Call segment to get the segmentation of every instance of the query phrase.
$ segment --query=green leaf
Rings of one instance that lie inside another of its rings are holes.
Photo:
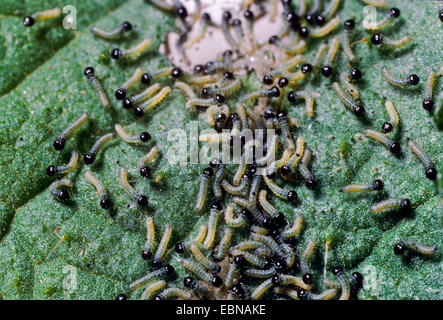
[[[169,165],[165,155],[171,143],[166,140],[170,129],[182,129],[189,133],[190,120],[198,120],[200,129],[207,128],[201,113],[197,118],[184,109],[185,99],[176,89],[144,119],[135,121],[132,112],[123,109],[113,96],[112,92],[140,66],[150,71],[171,64],[157,50],[167,33],[175,29],[175,18],[140,0],[70,1],[77,9],[79,30],[63,30],[60,19],[37,24],[32,28],[23,28],[23,16],[39,10],[63,5],[62,1],[43,1],[21,2],[8,0],[0,9],[0,43],[4,43],[0,52],[0,254],[0,299],[113,299],[120,291],[129,294],[128,284],[152,269],[139,255],[144,244],[146,215],[153,214],[158,243],[165,223],[171,224],[173,231],[172,244],[193,234],[207,218],[212,196],[207,199],[204,209],[198,214],[193,211],[204,164],[183,166]],[[364,41],[354,47],[365,77],[359,87],[370,121],[362,123],[347,111],[330,88],[330,80],[316,77],[306,87],[317,94],[314,120],[307,118],[302,105],[286,106],[290,116],[301,119],[301,127],[293,131],[295,136],[302,135],[314,154],[312,169],[320,184],[319,192],[312,192],[299,182],[294,185],[301,201],[294,206],[273,197],[271,202],[292,222],[295,210],[302,212],[305,221],[297,250],[302,251],[309,239],[316,238],[319,244],[311,263],[319,280],[322,272],[323,246],[326,239],[334,238],[328,266],[343,265],[347,270],[362,272],[366,282],[358,297],[364,299],[442,299],[441,254],[440,195],[436,183],[425,178],[423,166],[407,148],[406,137],[411,137],[421,145],[442,171],[443,136],[427,113],[421,108],[422,91],[399,89],[387,85],[379,70],[384,64],[397,75],[417,73],[424,82],[431,68],[441,68],[441,26],[434,3],[417,1],[405,3],[399,0],[390,2],[402,10],[400,27],[387,29],[390,37],[414,36],[413,47],[394,53],[383,53]],[[110,213],[100,209],[94,188],[83,178],[87,167],[82,164],[67,176],[75,182],[71,200],[66,205],[56,201],[47,190],[53,179],[45,175],[47,165],[67,163],[73,148],[84,154],[99,136],[111,131],[117,121],[134,132],[149,131],[162,154],[155,165],[153,175],[162,177],[159,183],[141,179],[136,170],[136,160],[148,151],[148,147],[133,147],[118,139],[106,145],[91,169],[102,181],[112,196],[113,208]],[[400,115],[402,127],[396,139],[401,141],[402,155],[394,158],[381,144],[355,138],[366,128],[379,128],[388,117],[384,108],[385,98],[392,100]],[[410,198],[414,208],[413,216],[403,219],[389,215],[375,219],[367,209],[375,202],[389,197]],[[434,258],[411,257],[408,261],[394,255],[391,248],[398,241],[406,238],[440,246]],[[108,57],[112,47],[128,48],[147,36],[154,40],[147,53],[132,63],[117,63]],[[88,112],[91,120],[69,140],[63,153],[52,149],[53,138],[84,111]],[[146,212],[141,211],[122,190],[118,178],[121,164],[129,169],[131,185],[148,196],[150,204]],[[134,31],[119,41],[111,42],[95,38],[88,29],[94,25],[109,29],[125,20],[134,23]],[[348,183],[370,181],[381,178],[387,187],[381,195],[349,196],[338,191]],[[111,111],[103,109],[83,75],[84,67],[92,65],[107,91],[113,106]],[[339,14],[342,20],[353,17],[361,21],[363,4],[345,0]],[[185,272],[175,259],[170,259],[179,276],[174,284],[180,286]],[[250,90],[261,87],[258,79],[250,75],[244,84]],[[341,55],[334,66],[338,71],[347,69],[347,61]],[[308,62],[315,56],[316,43],[306,54]],[[354,41],[369,36],[363,32],[355,32]],[[241,239],[248,233],[244,230],[234,238]],[[138,298],[142,290],[138,290],[129,297]],[[442,88],[438,78],[435,93]],[[343,164],[338,153],[339,148],[343,153]],[[233,105],[237,95],[227,101]]]

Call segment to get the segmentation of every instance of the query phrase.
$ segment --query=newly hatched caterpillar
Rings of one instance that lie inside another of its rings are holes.
[[[342,84],[354,98],[354,99],[359,100],[360,96],[358,89],[351,83],[351,80],[360,80],[362,75],[360,70],[356,68],[354,68],[351,70],[342,72],[340,76],[340,80]]]
[[[102,38],[107,39],[109,40],[114,39],[119,36],[128,31],[132,30],[132,25],[129,21],[124,21],[123,23],[114,29],[110,31],[106,31],[100,28],[95,26],[91,28],[91,32],[96,35]]]
[[[210,248],[214,241],[216,233],[217,224],[220,212],[222,208],[220,204],[216,202],[211,205],[210,213],[208,221],[208,229],[205,240],[204,241],[202,245],[202,247],[206,250]]]
[[[213,186],[213,190],[214,194],[217,199],[221,199],[223,195],[221,187],[221,182],[225,174],[225,171],[226,167],[224,164],[220,163],[218,166],[218,169],[214,179]]]
[[[310,32],[310,35],[315,38],[325,37],[324,36],[330,33],[340,24],[341,20],[339,16],[336,16],[323,26],[318,28],[312,28]]]
[[[151,135],[147,132],[141,132],[140,134],[132,136],[127,133],[121,125],[117,123],[114,127],[118,135],[126,142],[130,144],[134,144],[143,143],[147,142],[151,140]]]
[[[227,225],[233,228],[237,228],[242,226],[245,224],[246,220],[244,215],[240,213],[237,217],[234,217],[234,213],[236,206],[233,202],[227,206],[224,217]]]
[[[269,38],[268,42],[284,50],[289,54],[296,54],[300,52],[305,48],[306,44],[307,43],[303,40],[298,41],[297,43],[292,45],[288,45],[282,42],[278,37],[279,36],[274,35]]]
[[[159,149],[158,145],[151,148],[151,149],[147,154],[138,159],[137,164],[137,166],[139,170],[140,175],[143,177],[149,177],[151,172],[151,170],[146,164],[153,161],[155,157],[158,153],[160,149]]]
[[[301,98],[305,100],[305,111],[308,117],[313,117],[314,115],[314,99],[311,94],[306,91],[303,90],[299,91],[290,91],[287,98],[289,102],[294,102],[298,99]]]
[[[329,300],[337,295],[338,291],[337,289],[327,289],[321,293],[319,294],[315,294],[311,292],[307,291],[303,289],[298,289],[297,293],[297,297],[301,300],[306,300],[304,299],[311,300]]]
[[[392,101],[388,100],[385,103],[385,107],[390,119],[389,122],[384,122],[382,125],[381,129],[383,133],[387,133],[391,132],[394,128],[398,126],[399,121],[399,117],[398,113],[393,104]]]
[[[285,239],[289,239],[296,236],[300,231],[303,220],[303,216],[301,214],[297,213],[292,226],[287,226],[282,232],[282,237]]]
[[[403,240],[394,245],[394,253],[397,255],[403,255],[406,249],[414,251],[420,254],[428,256],[433,254],[437,251],[437,247],[435,246],[426,246],[419,244],[419,243],[407,240]]]
[[[228,106],[226,105],[219,106],[217,105],[212,105],[206,109],[205,114],[205,121],[211,126],[213,127],[217,124],[215,123],[222,124],[226,121],[225,120],[229,118],[230,114],[230,110]]]
[[[201,295],[207,298],[214,298],[214,295],[212,291],[208,289],[206,285],[203,285],[201,281],[199,280],[195,280],[194,278],[190,277],[186,277],[183,282],[184,286],[198,292]]]
[[[271,268],[265,269],[253,269],[255,268],[245,269],[243,272],[244,275],[248,277],[256,278],[261,279],[267,279],[273,276],[277,271],[277,270],[273,265]]]
[[[425,168],[425,173],[427,178],[431,180],[435,180],[437,176],[437,171],[433,163],[429,157],[417,143],[409,138],[407,138],[408,145],[411,150],[420,160],[424,166]]]
[[[296,258],[295,253],[292,247],[286,243],[283,243],[280,245],[285,254],[284,259],[285,263],[287,268],[291,268],[294,265],[295,261]]]
[[[84,175],[87,180],[94,186],[98,194],[100,202],[99,202],[101,207],[106,210],[108,210],[111,206],[111,201],[107,192],[103,184],[91,171],[87,170]]]
[[[353,52],[351,48],[350,42],[351,40],[351,32],[354,28],[355,26],[355,22],[353,19],[349,19],[344,22],[344,29],[342,43],[343,48],[345,55],[350,62],[353,63],[357,62],[357,57]]]
[[[237,42],[240,48],[244,51],[249,54],[252,54],[252,50],[254,50],[248,46],[246,41],[242,27],[242,23],[240,19],[234,19],[231,24],[233,27],[236,34],[237,40]]]
[[[165,86],[167,87],[162,88],[159,93],[158,93],[154,96],[142,104],[138,106],[134,109],[134,113],[136,117],[140,117],[144,116],[144,114],[165,99],[167,95],[171,92],[171,88],[169,86]]]
[[[328,45],[325,43],[321,43],[318,48],[314,57],[311,64],[308,63],[303,65],[302,69],[302,73],[304,71],[305,74],[312,72],[313,68],[318,68],[320,65],[320,63],[324,56],[328,50]]]
[[[133,291],[134,291],[148,283],[152,282],[152,281],[161,277],[167,277],[171,276],[175,272],[174,268],[171,265],[167,264],[161,268],[149,273],[141,278],[138,279],[134,281],[129,285],[129,289]]]
[[[343,269],[340,267],[336,267],[333,269],[333,273],[336,277],[339,282],[341,287],[341,294],[339,298],[339,300],[349,300],[350,294],[350,285],[348,277],[344,274]]]
[[[279,136],[275,134],[271,136],[271,140],[267,142],[267,148],[266,155],[259,159],[256,159],[256,164],[260,166],[263,166],[270,163],[272,159],[274,159],[279,140],[278,141]],[[269,140],[269,135],[268,138]]]
[[[224,36],[231,48],[235,49],[237,48],[237,44],[233,38],[229,30],[229,22],[232,17],[232,14],[228,11],[223,12],[223,13],[221,25],[222,31]]]
[[[293,190],[287,191],[278,186],[273,180],[268,177],[269,176],[264,175],[263,178],[266,184],[273,193],[280,198],[288,200],[288,201],[293,203],[297,201],[298,197],[297,193]]]
[[[176,243],[175,250],[178,254],[184,253],[185,249],[187,249],[191,247],[191,245],[195,244],[197,245],[201,244],[204,240],[206,236],[207,229],[207,225],[203,223],[203,224],[200,225],[199,229],[195,238],[189,241]]]
[[[228,226],[227,225],[224,229],[223,236],[218,246],[218,250],[216,252],[213,257],[214,257],[215,261],[222,261],[226,255],[230,242],[232,238],[233,232],[232,228]]]
[[[259,195],[258,199],[261,206],[271,217],[271,218],[275,218],[279,213],[278,210],[273,207],[272,204],[269,203],[266,198],[267,194],[267,191],[265,190],[261,190],[259,194]]]
[[[325,22],[327,20],[335,13],[340,4],[340,0],[331,0],[329,3],[329,4],[320,14],[316,16],[316,23],[319,25],[323,25]]]
[[[155,230],[154,226],[153,219],[152,217],[147,217],[146,222],[146,231],[147,229],[146,241],[144,249],[142,251],[141,255],[144,260],[150,260],[152,256],[152,252],[154,244],[155,238]]]
[[[287,114],[285,111],[281,111],[277,113],[277,119],[280,126],[282,136],[283,136],[286,149],[288,149],[291,153],[292,154],[295,150],[295,145],[291,136],[290,131],[288,124]]]
[[[409,199],[399,199],[393,198],[395,199],[390,199],[384,200],[375,204],[371,206],[370,210],[373,214],[377,213],[394,209],[399,209],[404,211],[408,211],[411,207],[411,203]]]
[[[285,62],[279,68],[272,71],[267,75],[266,74],[263,78],[263,83],[269,85],[273,84],[273,78],[275,77],[284,75],[286,72],[290,72],[290,70],[300,63],[305,61],[305,57],[302,55],[295,55],[295,56],[289,59]]]
[[[123,102],[122,103],[123,108],[129,109],[130,108],[134,105],[143,101],[144,101],[150,97],[159,90],[160,90],[161,87],[159,83],[155,83],[141,92],[133,96],[128,98],[124,98]]]
[[[244,146],[244,151],[237,169],[234,175],[233,180],[233,184],[237,186],[241,183],[240,182],[244,175],[246,171],[247,164],[251,163],[252,160],[254,155],[254,148],[258,148],[260,145],[258,141],[256,140],[249,140]]]
[[[42,21],[48,19],[59,17],[61,13],[61,9],[57,7],[55,8],[43,11],[36,12],[29,16],[25,16],[23,23],[25,27],[31,27],[37,22]]]
[[[385,47],[391,49],[396,49],[400,48],[404,46],[413,40],[413,38],[408,36],[398,39],[397,40],[391,39],[382,34],[376,33],[378,34],[374,34],[371,38],[371,43],[378,46],[378,45],[382,45],[382,47]]]
[[[94,144],[89,151],[85,154],[83,159],[85,164],[90,165],[95,161],[97,154],[103,146],[105,144],[110,141],[112,141],[116,137],[114,133],[108,133],[108,134],[101,136]]]
[[[312,5],[309,11],[306,15],[305,17],[306,21],[310,24],[312,24],[314,23],[315,15],[321,8],[321,1],[319,0],[313,0],[312,3]]]
[[[69,161],[68,164],[67,164],[63,166],[59,166],[51,165],[47,167],[46,172],[48,176],[53,176],[57,174],[66,174],[73,171],[77,166],[78,162],[79,154],[76,150],[71,151],[71,156]]]
[[[144,69],[140,67],[135,70],[133,75],[124,82],[115,92],[115,96],[117,100],[122,100],[126,97],[127,91],[130,88],[136,84],[141,78],[143,74],[144,70]]]
[[[259,190],[262,180],[262,176],[258,174],[255,174],[253,177],[251,184],[248,200],[250,203],[254,203],[254,205],[257,201],[257,197],[259,192]]]
[[[167,11],[172,11],[177,8],[177,12],[178,10],[177,5],[181,6],[179,1],[174,1],[173,5],[168,2],[163,0],[148,0],[148,1],[156,6],[161,9]],[[182,11],[184,10],[179,10]],[[182,15],[184,14],[183,12]],[[186,14],[187,16],[187,13]]]
[[[352,99],[348,97],[344,91],[338,83],[339,82],[334,82],[332,85],[334,91],[344,105],[350,110],[358,117],[360,117],[364,116],[365,112],[365,110],[363,106],[358,102],[357,103],[353,101],[352,100]]]
[[[87,121],[89,116],[87,112],[85,112],[77,119],[70,124],[69,125],[56,139],[53,144],[54,149],[57,150],[62,150],[64,149],[66,140],[82,125]]]
[[[360,0],[365,4],[370,5],[376,7],[384,7],[389,5],[389,0]]]
[[[125,58],[130,58],[142,52],[149,47],[152,42],[152,39],[147,38],[145,39],[144,39],[139,43],[135,46],[131,48],[126,50],[117,48],[112,49],[111,53],[111,57],[114,59]]]
[[[124,166],[120,167],[120,176],[119,174],[120,179],[120,183],[122,187],[128,195],[130,195],[132,199],[136,201],[138,205],[142,207],[146,207],[148,204],[148,200],[146,196],[144,195],[138,194],[134,188],[128,183],[127,176],[127,170]]]
[[[234,262],[232,263],[231,262],[225,280],[225,285],[227,288],[231,288],[231,287],[236,280],[239,274],[240,270],[240,269],[239,265],[235,263],[235,261],[241,256],[238,256],[234,258]],[[245,259],[242,256],[243,260]]]
[[[240,255],[243,256],[246,261],[251,264],[260,268],[265,268],[265,267],[267,264],[266,260],[248,252],[237,249],[232,249],[232,247],[229,251],[231,255],[235,257]]]
[[[305,183],[307,187],[311,190],[315,190],[318,184],[311,172],[309,171],[308,167],[311,161],[312,157],[312,150],[308,148],[307,147],[304,151],[300,164],[298,166],[299,171],[305,180]]]
[[[284,275],[286,274],[278,275],[277,274],[272,277],[272,281],[274,285],[283,286],[288,286],[293,285],[306,290],[310,290],[312,286],[310,285],[305,284],[301,278],[293,276],[294,275]]]
[[[340,38],[337,36],[332,39],[329,48],[322,66],[321,72],[323,76],[328,77],[332,75],[333,70],[332,65],[337,52],[340,44]]]
[[[427,111],[431,111],[432,110],[434,105],[433,96],[433,89],[435,81],[436,74],[436,70],[432,69],[429,74],[427,80],[425,84],[424,93],[424,99],[422,104],[423,108]]]
[[[184,45],[184,49],[188,49],[190,48],[197,43],[205,36],[208,26],[211,25],[211,18],[209,14],[207,13],[203,13],[201,17],[200,29],[198,33],[197,31]]]
[[[230,71],[225,71],[220,79],[216,82],[207,84],[206,87],[207,88],[222,88],[228,86],[230,80],[234,80],[235,78],[234,74]],[[204,94],[202,89],[202,91],[202,97]],[[219,92],[222,93],[224,92]]]
[[[240,89],[243,82],[239,79],[235,79],[232,81],[227,85],[222,87],[214,88],[204,88],[204,94],[202,90],[202,96],[220,94],[228,95]]]
[[[242,195],[249,183],[249,176],[245,174],[242,178],[239,186],[234,186],[229,183],[226,179],[221,180],[221,185],[226,192],[232,195],[233,195],[237,196]]]
[[[164,67],[162,68],[161,68],[149,73],[144,73],[141,78],[141,83],[147,85],[151,84],[152,81],[161,77],[167,76],[168,75],[172,76],[172,71],[177,68],[171,67]]]
[[[193,99],[197,99],[197,96],[193,90],[189,85],[185,83],[180,81],[176,81],[174,84],[174,88],[175,87],[182,91],[186,98],[190,100]]]
[[[273,285],[272,278],[268,279],[263,282],[252,292],[251,297],[252,300],[257,300],[261,298]]]
[[[190,250],[196,260],[203,266],[213,274],[217,274],[220,272],[221,268],[217,263],[215,263],[209,259],[203,254],[195,243],[194,243],[190,245]]]
[[[95,71],[93,67],[88,67],[84,69],[84,74],[94,88],[96,92],[99,97],[100,102],[105,108],[109,108],[110,104],[108,96],[101,83],[95,75]]]
[[[260,248],[267,248],[266,245],[261,242],[253,240],[247,240],[240,242],[230,248],[229,251],[232,255],[233,254],[233,250],[239,250],[243,251],[248,250],[254,250]]]
[[[351,184],[344,187],[343,187],[341,191],[346,193],[353,192],[364,192],[379,191],[383,189],[384,185],[384,184],[381,180],[377,179],[372,182],[373,183],[365,184]]]
[[[202,209],[206,199],[208,188],[210,178],[213,176],[213,169],[209,167],[203,170],[201,177],[201,181],[199,191],[198,193],[196,206],[194,208],[195,211],[199,211]]]
[[[167,283],[163,280],[159,280],[151,283],[146,287],[142,294],[140,299],[143,300],[149,300],[153,294],[155,292],[165,287]]]
[[[163,234],[152,262],[152,265],[154,269],[158,269],[162,267],[162,260],[166,252],[166,250],[172,234],[172,229],[170,225],[169,224],[165,224]]]
[[[364,129],[364,134],[368,137],[373,139],[383,144],[388,150],[394,154],[399,154],[401,150],[400,148],[400,144],[399,143],[388,138],[385,134],[378,132],[374,130],[366,129],[365,131]]]
[[[268,236],[252,233],[250,237],[253,240],[261,242],[271,249],[274,253],[278,255],[279,257],[283,258],[287,257],[285,253],[273,238]]]
[[[184,268],[190,271],[196,275],[202,280],[210,284],[216,288],[218,288],[222,286],[223,285],[223,281],[220,277],[216,275],[212,275],[207,272],[200,266],[193,262],[189,260],[184,259],[180,259],[180,262]]]
[[[369,19],[364,19],[362,22],[362,27],[368,30],[378,30],[383,28],[389,24],[397,18],[400,17],[401,12],[398,8],[392,7],[388,12],[381,20],[377,21],[374,22]]]
[[[198,106],[204,106],[208,107],[214,104],[219,104],[224,103],[225,99],[224,95],[220,94],[216,94],[215,96],[205,99],[191,99],[187,101],[186,106],[185,106],[187,110],[192,112],[195,111],[195,107]]]
[[[49,186],[49,190],[52,195],[61,201],[66,201],[70,198],[69,191],[62,187],[67,187],[69,188],[73,187],[73,183],[71,180],[67,179],[63,179],[54,182]]]
[[[274,86],[269,89],[263,89],[250,93],[242,98],[241,102],[246,103],[257,99],[263,97],[279,97],[280,95],[280,90],[275,86]]]
[[[420,79],[416,74],[412,74],[407,77],[407,78],[403,79],[399,79],[394,76],[388,71],[386,67],[382,67],[381,71],[386,81],[392,85],[400,87],[411,86],[419,85]]]
[[[310,274],[312,275],[312,273],[309,266],[309,261],[317,243],[317,240],[311,239],[308,242],[300,260],[300,267],[303,274],[303,275]]]
[[[302,136],[298,136],[296,142],[296,148],[295,152],[289,159],[286,164],[282,166],[281,171],[282,176],[288,176],[292,173],[292,169],[296,166],[301,159],[304,153],[304,139]]]
[[[191,292],[178,288],[168,288],[164,290],[160,293],[160,294],[154,297],[154,300],[168,300],[172,298],[179,298],[179,300],[191,300],[193,297]]]

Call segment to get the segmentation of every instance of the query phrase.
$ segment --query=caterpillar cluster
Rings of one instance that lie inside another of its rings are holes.
[[[308,11],[301,0],[297,7],[288,1],[282,1],[285,13],[280,17],[284,22],[284,29],[265,44],[258,43],[254,38],[252,27],[257,18],[250,7],[254,1],[250,1],[242,17],[234,18],[232,12],[224,11],[220,28],[231,49],[221,53],[218,60],[195,66],[193,74],[173,65],[148,72],[140,68],[115,91],[115,96],[125,109],[134,109],[134,117],[141,117],[163,101],[173,89],[161,84],[163,79],[174,81],[174,86],[183,93],[187,101],[184,108],[192,114],[204,110],[206,123],[218,130],[217,134],[199,136],[199,141],[224,141],[233,146],[236,140],[241,141],[241,160],[233,176],[229,177],[224,163],[218,159],[211,161],[201,174],[194,210],[203,213],[207,207],[208,193],[212,192],[217,200],[210,205],[207,221],[200,224],[197,234],[191,239],[175,244],[175,253],[168,252],[173,230],[169,224],[162,226],[163,234],[154,253],[155,227],[151,216],[146,219],[147,240],[140,256],[147,261],[152,260],[152,271],[131,283],[128,289],[132,291],[143,288],[142,299],[258,299],[270,294],[296,299],[324,300],[329,299],[348,299],[363,286],[363,276],[357,272],[350,273],[337,266],[331,269],[334,281],[327,277],[327,257],[331,240],[325,241],[324,288],[313,288],[314,277],[310,260],[321,240],[311,238],[302,248],[297,240],[301,233],[303,216],[297,212],[294,221],[290,221],[273,205],[272,196],[280,198],[294,206],[301,201],[294,187],[287,188],[280,185],[282,179],[289,183],[302,180],[307,188],[315,192],[321,183],[315,176],[315,151],[302,136],[295,137],[292,129],[293,123],[284,107],[283,99],[287,99],[292,106],[300,99],[304,100],[306,116],[315,119],[315,95],[301,87],[317,73],[332,80],[330,87],[345,106],[359,118],[367,116],[355,82],[363,76],[358,67],[358,56],[352,51],[351,38],[356,22],[351,19],[343,22],[343,37],[335,36],[328,42],[321,39],[339,28],[341,20],[337,14],[340,0],[332,0],[321,10],[321,0],[314,1]],[[232,98],[242,89],[243,83],[235,57],[240,54],[249,55],[267,45],[293,55],[263,77],[263,87],[236,98],[235,109],[230,106]],[[209,25],[216,27],[208,13],[202,13],[200,2],[196,0],[196,9],[194,15],[189,15],[184,5],[178,0],[170,4],[161,0],[148,0],[162,10],[175,12],[183,25],[183,32],[191,35],[188,41],[176,43],[182,53],[203,38]],[[129,134],[121,124],[115,124],[115,131],[101,136],[83,157],[85,165],[92,165],[104,145],[117,137],[129,144],[148,144],[152,136],[147,132]],[[388,100],[385,106],[390,119],[382,125],[382,132],[366,129],[363,135],[382,144],[394,154],[401,153],[400,142],[391,139],[388,135],[399,123],[400,119],[392,101]],[[119,171],[119,180],[122,188],[139,207],[148,206],[148,197],[135,189],[128,181],[128,169],[122,166]],[[374,204],[369,210],[373,214],[393,209],[412,210],[411,200],[403,198],[392,198]],[[415,142],[408,138],[408,146],[424,165],[426,177],[432,180],[436,178],[437,172],[431,160]],[[110,196],[105,186],[90,170],[84,176],[96,188],[101,208],[108,210],[111,206]],[[134,48],[126,49],[112,48],[111,57],[116,59],[136,57],[151,45],[151,39],[142,39]],[[89,119],[85,112],[55,139],[54,148],[62,151],[69,137]],[[109,99],[93,68],[88,66],[84,72],[104,107],[110,107]],[[384,182],[378,180],[344,186],[341,191],[366,193],[383,190]],[[69,188],[75,184],[69,179],[61,179],[50,185],[49,192],[63,202],[69,199]],[[169,286],[169,280],[175,273],[174,267],[165,260],[168,255],[191,274],[183,279],[183,288]],[[149,177],[152,170],[146,165],[153,161],[161,150],[155,145],[136,163],[141,177]],[[134,28],[128,21],[108,32],[96,27],[91,30],[97,36],[111,40]],[[404,46],[413,39],[392,40],[384,35],[374,34],[371,39],[372,44],[394,49]],[[414,73],[406,79],[397,79],[384,67],[381,73],[390,84],[402,87],[419,84],[419,78]],[[66,166],[49,166],[46,173],[51,176],[69,173],[77,167],[79,154],[73,150],[71,159]],[[393,7],[382,20],[362,27],[369,30],[379,30],[400,17],[400,11]],[[403,252],[405,248],[425,254],[432,254],[436,249],[423,246],[405,240],[396,245],[395,253]],[[341,49],[353,68],[339,72],[333,63]],[[309,63],[302,53],[309,45],[308,37],[320,44],[314,59]],[[435,75],[434,70],[429,76],[425,92],[426,109],[430,108]],[[265,129],[279,129],[279,135],[273,140],[262,142]],[[234,234],[246,230],[250,231],[249,238],[233,244]],[[149,87],[131,96],[126,95],[137,82]],[[265,102],[266,109],[259,113],[252,111],[258,100]],[[246,129],[254,129],[257,134],[248,141],[243,134]],[[265,146],[266,154],[258,157],[256,150]],[[125,299],[127,294],[121,293],[117,299]],[[196,32],[197,21],[200,21],[200,29]]]

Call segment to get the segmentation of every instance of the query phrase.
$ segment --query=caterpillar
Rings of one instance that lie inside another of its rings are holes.
[[[81,115],[81,116],[71,123],[68,126],[56,139],[53,144],[54,149],[57,150],[63,150],[65,146],[66,140],[81,126],[88,120],[89,116],[87,112],[86,112]]]
[[[88,67],[84,69],[84,74],[91,84],[95,90],[103,107],[108,108],[110,107],[110,104],[108,96],[101,83],[95,75],[95,71],[93,67]]]
[[[95,35],[108,40],[114,39],[119,36],[128,31],[132,30],[132,25],[129,21],[124,21],[124,22],[114,29],[110,31],[106,31],[100,28],[95,26],[91,28],[91,32]]]
[[[97,154],[106,143],[113,140],[116,137],[114,133],[109,133],[100,137],[94,144],[89,151],[85,154],[83,159],[85,164],[90,165],[95,161]]]
[[[431,180],[435,180],[437,176],[437,171],[433,163],[429,157],[417,143],[409,138],[407,138],[407,140],[408,146],[411,150],[420,160],[423,164],[425,168],[425,174],[427,178]]]
[[[141,78],[143,74],[144,70],[144,69],[140,67],[135,70],[133,75],[124,82],[115,92],[115,96],[117,100],[122,100],[126,98],[127,90],[136,84]]]
[[[48,176],[53,176],[57,174],[66,174],[73,171],[77,166],[78,162],[79,154],[76,150],[71,151],[71,156],[69,161],[68,164],[67,164],[63,166],[59,166],[51,165],[47,167],[46,172]]]
[[[107,210],[109,209],[111,205],[111,201],[107,192],[103,184],[90,170],[86,171],[84,175],[87,180],[94,186],[97,191],[100,201],[100,205],[103,209]]]
[[[52,9],[36,12],[29,16],[25,16],[23,23],[25,27],[31,27],[37,22],[45,20],[54,18],[59,17],[61,13],[61,9],[57,7]]]
[[[121,125],[117,123],[114,127],[118,135],[126,142],[130,144],[146,143],[147,142],[151,140],[151,135],[147,132],[144,131],[137,135],[132,136],[127,133]]]
[[[127,179],[127,169],[121,165],[120,170],[120,176],[119,174],[120,179],[120,183],[122,187],[128,195],[136,201],[138,205],[142,207],[146,207],[148,204],[148,200],[146,196],[144,195],[138,194],[135,190],[129,183]]]
[[[49,187],[50,194],[61,201],[66,201],[70,199],[69,191],[62,187],[66,187],[70,188],[73,187],[73,183],[71,180],[67,179],[64,179],[53,182]]]
[[[388,148],[388,150],[394,154],[399,154],[401,151],[400,144],[397,142],[390,139],[384,134],[373,130],[367,129],[365,131],[364,129],[364,134],[368,137],[373,139],[381,143],[386,147]]]
[[[149,47],[152,42],[152,39],[146,38],[148,39],[144,39],[139,43],[133,47],[129,49],[125,50],[125,49],[116,48],[112,49],[111,54],[111,58],[115,59],[126,58],[130,58],[135,56],[139,54]]]

